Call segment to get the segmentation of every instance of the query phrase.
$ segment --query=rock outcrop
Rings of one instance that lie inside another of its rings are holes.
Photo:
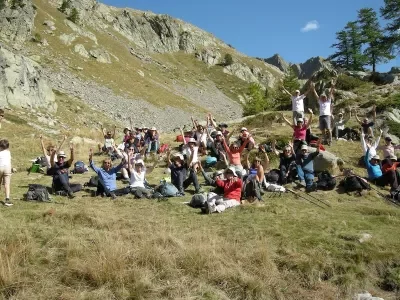
[[[55,112],[57,108],[54,95],[52,90],[42,76],[41,69],[37,63],[26,57],[14,54],[0,45],[0,107],[6,107],[11,106],[25,108],[45,108],[50,112]]]
[[[221,58],[221,53],[216,50],[206,49],[202,49],[204,50],[195,53],[195,57],[199,60],[202,61],[208,65],[211,66],[215,65],[219,63]]]
[[[279,54],[275,54],[269,58],[263,59],[263,61],[276,67],[281,70],[281,71],[286,73],[289,69],[290,68],[290,64],[283,59]]]
[[[293,69],[296,73],[299,79],[308,79],[310,78],[316,73],[326,69],[330,71],[333,70],[333,66],[327,61],[324,58],[320,57],[315,57],[308,59],[306,62],[298,64],[293,67]]]
[[[22,48],[22,44],[31,37],[34,20],[36,13],[32,5],[32,1],[23,1],[22,4],[15,8],[11,8],[11,1],[5,1],[6,7],[0,10],[0,38],[9,43],[16,49],[20,50]]]

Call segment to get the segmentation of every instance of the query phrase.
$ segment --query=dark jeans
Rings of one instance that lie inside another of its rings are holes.
[[[306,188],[311,188],[313,184],[314,180],[314,175],[313,173],[305,172],[298,164],[297,169],[297,173],[299,177],[300,181],[305,181],[306,185]]]
[[[78,192],[82,190],[82,185],[80,184],[70,184],[68,174],[66,173],[67,174],[63,174],[55,175],[53,178],[53,187],[55,191],[65,191],[68,193],[74,193]]]
[[[140,199],[144,197],[149,198],[151,198],[152,194],[152,191],[148,189],[141,187],[132,187],[134,188],[130,188],[130,192],[137,198]]]
[[[185,180],[184,176],[184,172],[179,172],[179,176],[173,180],[172,181],[173,185],[180,191],[178,192],[183,192],[192,182],[194,186],[196,191],[200,189],[197,176],[193,169],[189,169],[189,174],[187,178]]]
[[[374,183],[379,186],[385,187],[383,186],[390,185],[391,187],[391,189],[395,189],[398,187],[398,183],[396,171],[394,170],[390,170],[382,175],[382,176],[371,181]]]
[[[285,165],[281,165],[280,168],[280,173],[279,182],[281,185],[292,182],[295,178],[297,174],[297,172],[295,164],[291,164],[287,169]],[[286,176],[289,168],[289,173],[287,177]]]
[[[117,196],[119,196],[126,195],[130,193],[130,189],[128,188],[123,188],[112,191],[110,191],[104,187],[100,180],[98,182],[96,193],[96,195],[103,195],[103,194],[108,197],[110,197],[112,193]]]

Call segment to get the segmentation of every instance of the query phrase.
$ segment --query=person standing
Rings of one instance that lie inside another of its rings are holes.
[[[9,144],[8,140],[4,139],[0,141],[0,184],[4,184],[5,194],[5,201],[1,201],[0,204],[1,203],[6,206],[11,206],[13,205],[11,201],[10,200],[10,188],[12,168],[11,167],[11,154],[9,150]]]
[[[299,90],[294,90],[296,91],[292,94],[287,90],[283,87],[283,91],[288,94],[291,98],[292,104],[293,120],[293,124],[296,124],[298,118],[304,118],[304,100],[309,92],[311,87],[310,85],[309,89],[303,94],[302,93],[301,95]]]

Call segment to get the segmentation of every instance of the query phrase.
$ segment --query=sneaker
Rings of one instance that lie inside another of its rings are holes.
[[[13,203],[8,199],[6,199],[5,202],[5,204],[3,205],[8,206],[13,206]]]
[[[70,200],[71,199],[75,198],[75,196],[73,192],[68,192],[68,196]]]
[[[112,192],[111,191],[110,196],[112,200],[116,200],[117,196],[116,197],[115,193]]]
[[[211,202],[206,201],[205,206],[204,214],[205,213],[206,214],[211,214],[215,212],[216,210],[216,205],[211,203]]]
[[[302,179],[299,183],[299,185],[304,186],[302,187],[306,187],[306,182],[303,180]]]

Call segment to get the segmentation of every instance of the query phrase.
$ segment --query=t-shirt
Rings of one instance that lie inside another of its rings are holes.
[[[114,143],[114,139],[112,138],[105,138],[105,140],[104,144],[105,148],[112,148]]]
[[[193,148],[193,158],[192,163],[194,163],[198,162],[198,148],[199,147],[195,146]],[[192,153],[192,151],[188,145],[187,144],[184,150],[184,154],[186,154],[189,159]]]
[[[293,96],[291,97],[292,103],[292,111],[304,112],[304,101],[303,101],[306,97],[305,95],[302,95],[298,96]]]
[[[0,151],[0,167],[3,168],[10,168],[11,166],[11,155],[9,150],[2,150],[4,151]]]
[[[319,100],[319,106],[320,116],[330,116],[331,114],[331,99],[328,98],[327,100],[323,102],[324,101]]]
[[[171,171],[171,179],[172,183],[177,183],[179,182],[179,178],[182,173],[182,179],[186,179],[186,176],[188,167],[186,163],[183,164],[179,167],[177,167],[173,162],[169,167]]]
[[[306,138],[307,125],[304,125],[301,127],[300,128],[294,125],[292,127],[294,131],[293,134],[295,140],[303,140],[303,142]]]
[[[287,170],[291,164],[295,161],[295,156],[293,153],[291,156],[287,157],[282,153],[279,154],[280,162],[279,167],[284,166],[285,166]]]
[[[345,126],[345,123],[348,121],[344,119],[341,119],[337,121],[336,120],[335,125],[338,130],[344,130]]]
[[[374,122],[371,122],[367,123],[362,123],[361,126],[364,133],[364,134],[368,134],[368,128],[369,128],[374,126]]]
[[[384,155],[384,158],[386,158],[390,156],[394,156],[395,154],[395,150],[400,150],[400,145],[395,145],[397,146],[391,145],[385,145],[377,147],[377,150],[382,150]]]
[[[138,173],[134,170],[131,171],[130,183],[130,187],[134,188],[136,187],[140,187],[144,188],[145,176],[145,172],[142,171],[140,174]]]

